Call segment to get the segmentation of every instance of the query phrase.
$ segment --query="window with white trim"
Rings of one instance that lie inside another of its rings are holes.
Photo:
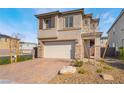
[[[73,27],[73,16],[66,16],[65,19],[65,27]]]

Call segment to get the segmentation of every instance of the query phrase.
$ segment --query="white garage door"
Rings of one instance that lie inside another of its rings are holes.
[[[75,50],[74,45],[74,41],[58,41],[60,42],[56,41],[58,42],[44,42],[44,57],[47,58],[74,58],[74,52]]]

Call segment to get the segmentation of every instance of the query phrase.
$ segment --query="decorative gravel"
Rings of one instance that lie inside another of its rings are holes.
[[[49,83],[60,84],[123,84],[124,82],[124,62],[120,62],[116,63],[117,62],[110,63],[111,62],[107,63],[104,63],[95,65],[90,63],[84,63],[82,67],[80,68],[83,68],[86,72],[83,74],[79,74],[78,72],[74,74],[70,75],[58,75],[51,80],[50,79]],[[99,74],[103,74],[101,73],[112,75],[114,79],[115,80],[111,81],[103,80],[103,78],[99,76],[101,75]],[[97,69],[102,69],[102,72],[100,73],[96,72]],[[106,67],[108,67],[109,65],[110,69],[106,69]],[[117,64],[119,65],[116,65]]]

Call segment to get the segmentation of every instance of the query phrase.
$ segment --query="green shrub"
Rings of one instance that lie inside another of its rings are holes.
[[[101,69],[97,69],[96,72],[98,73],[102,73],[103,70]]]
[[[108,66],[104,66],[103,69],[110,70],[112,70],[112,67]]]
[[[31,60],[32,59],[32,55],[22,55],[17,57],[17,62],[22,62],[27,60]],[[10,64],[11,62],[10,61],[10,57],[9,56],[7,57],[0,57],[0,65]]]
[[[77,67],[81,67],[83,65],[83,61],[76,59],[74,62],[74,66]]]
[[[100,63],[104,63],[105,62],[104,59],[99,60]]]
[[[26,55],[22,56],[18,56],[17,61],[18,62],[22,62],[27,60],[31,60],[32,58],[32,56],[30,55]]]
[[[0,65],[9,64],[10,62],[10,57],[2,57],[4,58],[0,58]]]
[[[87,72],[82,68],[81,67],[78,71],[78,73],[83,74]]]

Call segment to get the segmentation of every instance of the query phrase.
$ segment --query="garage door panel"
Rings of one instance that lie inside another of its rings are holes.
[[[64,41],[62,42],[45,42],[44,45],[45,43],[44,50],[44,57],[47,58],[74,58],[74,41]]]

